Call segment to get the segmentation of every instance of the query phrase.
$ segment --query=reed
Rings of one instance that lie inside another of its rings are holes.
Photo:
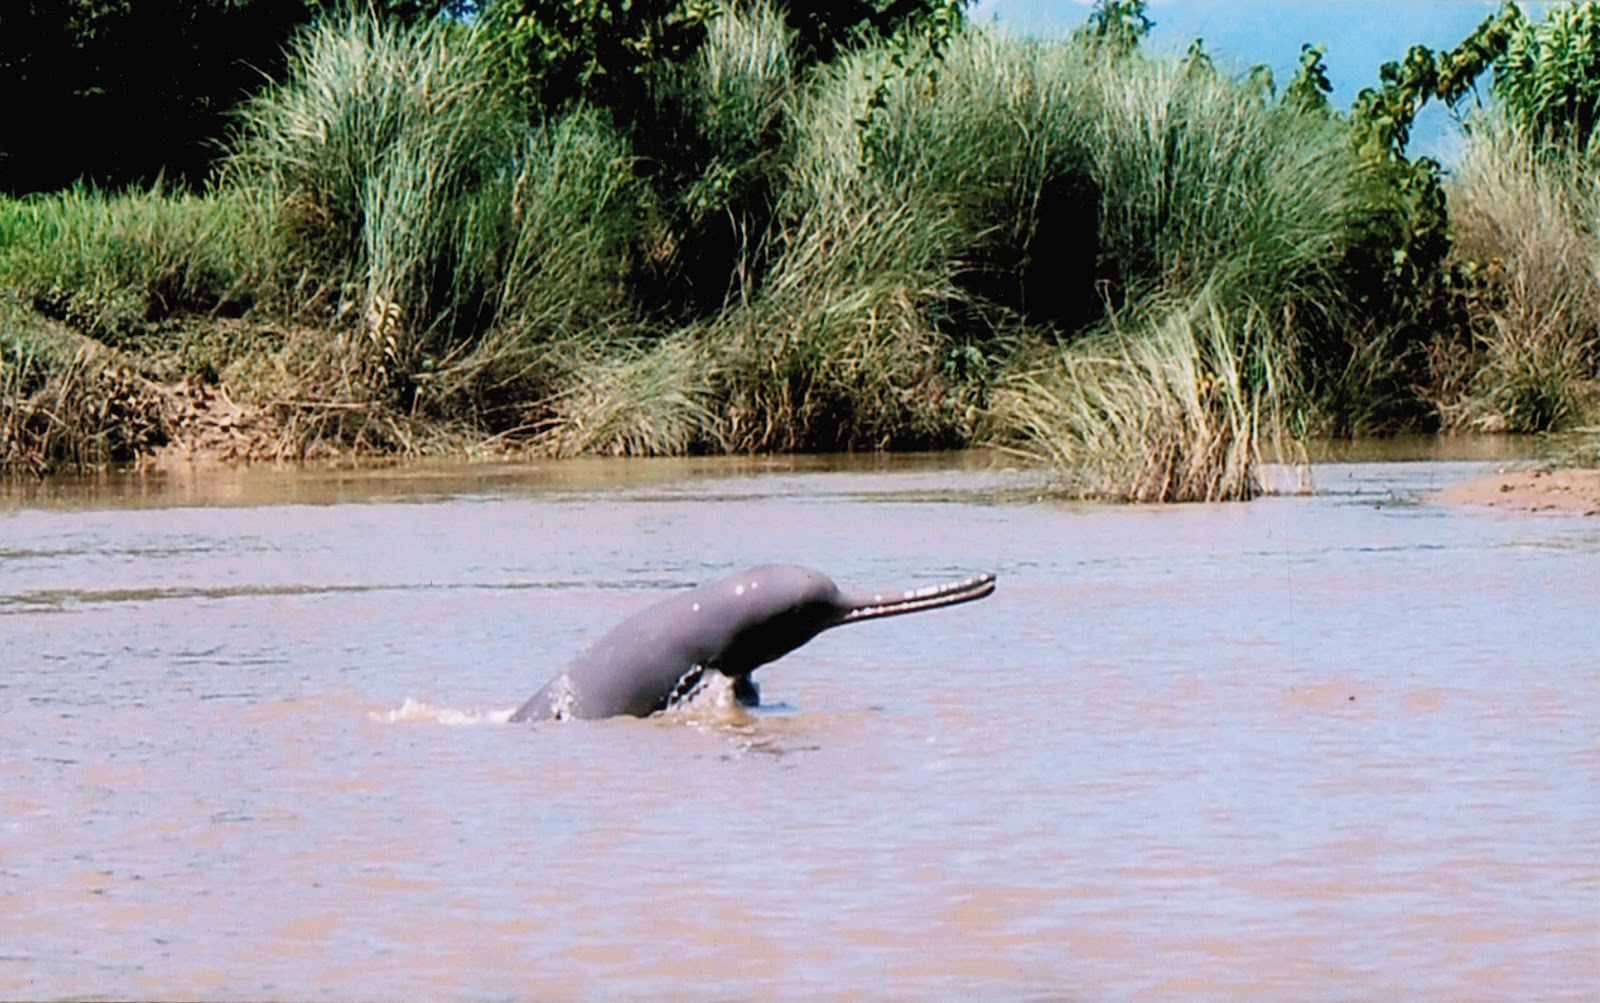
[[[317,23],[295,41],[286,82],[248,103],[242,112],[226,177],[263,207],[272,241],[274,273],[284,305],[324,320],[358,321],[363,337],[345,339],[344,347],[382,379],[403,381],[408,373],[425,365],[436,331],[448,330],[468,291],[459,288],[456,238],[471,195],[487,180],[509,169],[516,154],[514,122],[504,98],[494,85],[485,47],[473,29],[439,19],[404,27],[367,11]]]
[[[1037,366],[1007,376],[996,393],[995,416],[1009,432],[1011,448],[1058,467],[1064,491],[1084,497],[1136,502],[1237,501],[1258,495],[1263,440],[1281,426],[1287,377],[1270,353],[1267,318],[1258,309],[1232,316],[1214,291],[1197,298],[1148,313],[1127,326],[1116,322],[1099,334],[1063,348]]]
[[[1454,357],[1456,371],[1442,374],[1441,383],[1457,392],[1441,394],[1440,406],[1446,426],[1489,431],[1537,432],[1600,419],[1600,179],[1582,156],[1552,147],[1502,118],[1485,115],[1476,120],[1450,189],[1455,255],[1479,282],[1471,313],[1473,343]]]

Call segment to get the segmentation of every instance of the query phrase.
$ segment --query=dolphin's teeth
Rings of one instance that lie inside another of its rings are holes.
[[[745,592],[747,588],[741,584],[735,587],[735,592],[736,596],[742,596]]]
[[[701,611],[701,604],[698,602],[694,602],[692,605],[692,611],[697,612]]]

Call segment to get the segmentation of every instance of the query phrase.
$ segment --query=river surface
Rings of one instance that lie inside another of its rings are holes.
[[[1441,507],[1427,492],[1488,468],[1481,462],[1324,463],[1314,470],[1315,491],[1232,505],[1117,509],[1042,499],[1036,477],[968,456],[846,463],[609,463],[116,478],[0,493],[0,997],[437,1000],[1600,1000],[1600,520]],[[655,718],[510,726],[506,714],[591,639],[665,591],[771,559],[816,565],[845,586],[917,586],[993,569],[999,590],[979,604],[834,630],[756,674],[767,705],[752,712],[701,707]]]

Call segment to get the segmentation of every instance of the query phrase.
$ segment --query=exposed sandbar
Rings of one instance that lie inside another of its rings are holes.
[[[1600,469],[1574,468],[1558,468],[1549,470],[1509,470],[1447,487],[1432,497],[1434,501],[1450,504],[1478,505],[1517,511],[1573,513],[1587,515],[1600,515]]]

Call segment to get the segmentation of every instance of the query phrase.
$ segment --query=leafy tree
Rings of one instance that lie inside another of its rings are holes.
[[[1413,46],[1401,62],[1387,62],[1380,67],[1380,87],[1361,90],[1350,110],[1358,148],[1386,174],[1405,210],[1407,220],[1403,234],[1391,255],[1392,279],[1408,289],[1435,284],[1443,278],[1441,270],[1449,249],[1447,208],[1439,164],[1430,158],[1409,159],[1405,153],[1415,115],[1430,98],[1452,104],[1464,97],[1477,78],[1494,63],[1524,20],[1515,3],[1505,2],[1454,49],[1437,53],[1422,45]]]
[[[1465,330],[1460,276],[1448,261],[1451,248],[1448,208],[1441,165],[1429,157],[1409,158],[1407,147],[1416,113],[1431,99],[1453,104],[1469,92],[1475,80],[1492,65],[1523,18],[1514,3],[1505,2],[1456,47],[1440,53],[1421,45],[1410,47],[1404,58],[1381,66],[1378,86],[1361,90],[1348,113],[1352,141],[1391,208],[1349,262],[1347,281],[1350,294],[1376,326],[1361,337],[1376,336],[1387,341],[1383,350],[1398,360],[1390,376],[1396,401],[1408,398],[1405,387],[1427,382],[1425,353],[1420,348],[1431,340]],[[1326,79],[1321,67],[1321,52],[1314,47],[1303,48],[1300,74],[1285,96],[1304,108],[1319,109]],[[1420,418],[1420,414],[1387,416],[1400,424]]]
[[[1119,55],[1132,54],[1156,24],[1146,14],[1147,0],[1097,0],[1085,24],[1074,32],[1074,37],[1098,47],[1103,47]]]
[[[1596,126],[1600,123],[1600,3],[1588,2],[1553,8],[1543,22],[1520,24],[1511,32],[1504,54],[1496,60],[1493,92],[1513,118],[1538,135],[1577,151],[1586,151],[1595,145]]]
[[[727,7],[727,0],[501,0],[488,6],[487,15],[501,36],[509,70],[537,113],[551,113],[578,102],[609,107],[626,118],[646,110],[653,86],[694,57],[705,40],[708,23]],[[966,0],[826,0],[783,2],[776,3],[793,33],[795,63],[802,68],[830,61],[854,45],[921,35],[937,48],[959,24]]]
[[[788,3],[787,21],[796,34],[797,56],[802,65],[827,62],[851,45],[882,41],[904,40],[913,35],[922,35],[937,50],[960,22],[966,0],[819,0],[811,3]]]
[[[579,102],[611,107],[640,108],[648,91],[651,74],[665,66],[687,62],[704,42],[707,22],[717,13],[717,5],[709,0],[504,0],[491,6],[488,16],[503,48],[508,73],[537,113],[555,111]]]
[[[57,188],[79,179],[112,186],[155,181],[199,183],[218,154],[230,109],[243,97],[283,71],[283,48],[295,31],[340,4],[334,0],[173,0],[163,3],[136,3],[131,0],[6,0],[0,7],[0,99],[6,103],[5,126],[0,132],[0,192],[16,193]],[[388,0],[374,4],[395,17],[414,18],[470,11],[475,5],[461,0]]]

